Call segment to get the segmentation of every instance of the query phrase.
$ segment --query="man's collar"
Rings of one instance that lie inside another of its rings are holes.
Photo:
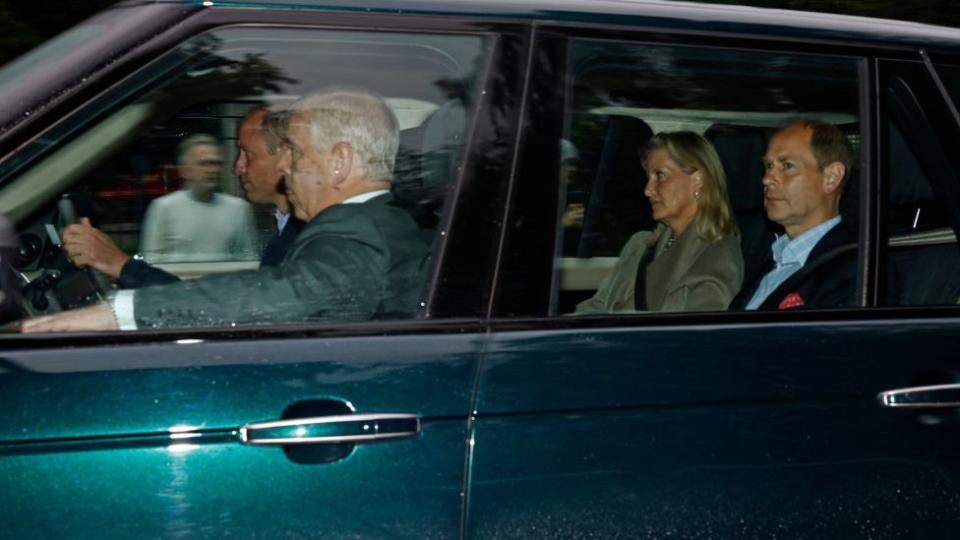
[[[389,193],[390,190],[384,189],[362,193],[346,199],[340,204],[346,204],[363,203],[368,201],[378,196]]]
[[[291,217],[292,213],[282,213],[279,209],[275,207],[274,210],[274,215],[276,222],[277,230],[278,234],[282,232],[284,228],[289,221]]]
[[[188,197],[194,201],[201,203],[211,203],[215,201],[217,195],[216,191],[210,193],[210,197],[206,200],[203,200],[199,198],[192,188],[186,187],[182,189],[187,193]]]
[[[778,265],[797,264],[804,265],[812,250],[821,239],[832,229],[841,222],[842,217],[838,215],[806,231],[791,240],[787,235],[780,235],[772,245],[773,259]]]

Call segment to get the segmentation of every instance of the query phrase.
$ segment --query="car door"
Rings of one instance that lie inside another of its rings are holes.
[[[483,326],[499,232],[505,172],[514,143],[518,91],[523,71],[523,27],[441,17],[261,9],[204,9],[172,26],[142,36],[104,67],[103,57],[82,57],[94,71],[74,80],[67,96],[33,112],[30,124],[16,129],[18,149],[4,161],[0,203],[31,251],[21,253],[17,272],[33,286],[24,289],[26,309],[36,314],[90,300],[84,294],[65,299],[64,277],[47,267],[64,209],[57,203],[66,192],[90,204],[76,205],[120,245],[135,251],[143,198],[158,195],[146,187],[160,185],[172,140],[202,129],[222,139],[221,149],[229,156],[237,122],[252,103],[274,97],[295,98],[322,84],[364,85],[384,96],[403,129],[394,189],[433,246],[420,319],[389,321],[293,322],[289,324],[215,327],[200,324],[168,330],[0,337],[0,394],[6,413],[0,421],[0,466],[3,536],[64,538],[333,537],[455,537],[460,533],[467,421],[479,354],[488,338]],[[141,8],[129,5],[102,19],[118,24]],[[198,273],[232,271],[231,261],[211,260]],[[232,156],[225,159],[224,190],[231,187]],[[75,29],[79,36],[98,35],[97,25]]]
[[[470,435],[472,454],[467,532],[474,537],[575,536],[661,538],[838,538],[953,537],[957,526],[958,430],[955,401],[958,366],[955,349],[960,323],[956,297],[939,295],[957,274],[957,162],[952,147],[958,125],[917,50],[880,51],[831,43],[804,44],[803,33],[786,31],[791,43],[742,37],[768,34],[770,27],[750,24],[747,10],[736,11],[736,38],[670,31],[671,21],[654,22],[661,35],[600,27],[540,29],[535,80],[546,81],[529,96],[524,149],[511,221],[525,224],[509,230],[504,273],[513,279],[499,281],[494,336],[482,365]],[[790,117],[817,117],[840,126],[859,149],[859,164],[840,212],[860,229],[860,308],[769,312],[642,313],[574,316],[575,305],[591,295],[629,235],[652,221],[643,204],[644,170],[637,153],[653,132],[687,130],[706,136],[721,152],[721,143],[739,144],[741,159],[722,159],[748,265],[750,229],[769,227],[761,213],[759,161],[769,134]],[[579,147],[578,178],[562,179],[563,139]],[[920,205],[939,216],[926,244],[914,218]],[[587,206],[577,231],[562,219],[574,194]],[[945,273],[939,285],[906,279],[901,268]],[[891,75],[877,55],[910,62],[913,76]],[[886,296],[887,276],[914,289],[910,296]],[[633,219],[635,230],[601,229],[591,213],[615,223]],[[889,135],[894,128],[922,132],[929,126],[923,149],[909,136]],[[892,110],[895,100],[911,94],[914,117]],[[918,187],[917,167],[937,179]],[[948,255],[931,262],[930,246]],[[903,192],[917,194],[917,203],[904,203]],[[787,17],[775,33],[781,37],[790,23]],[[573,233],[580,249],[564,242]]]

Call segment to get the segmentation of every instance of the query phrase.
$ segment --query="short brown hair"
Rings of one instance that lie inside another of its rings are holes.
[[[853,163],[853,148],[843,131],[833,124],[817,119],[796,119],[790,121],[779,130],[783,131],[793,127],[803,127],[811,130],[811,151],[817,162],[818,171],[822,169],[831,163],[839,162],[845,166],[845,179],[849,176]]]

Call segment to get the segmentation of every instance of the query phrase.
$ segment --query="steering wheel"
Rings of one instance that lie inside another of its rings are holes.
[[[65,195],[58,203],[57,217],[44,225],[45,239],[39,235],[31,233],[20,234],[18,252],[0,269],[0,273],[12,272],[12,282],[16,283],[16,275],[20,276],[19,298],[21,303],[21,313],[32,315],[44,314],[86,306],[101,300],[109,289],[109,282],[93,269],[76,267],[71,263],[62,247],[61,235],[63,227],[76,222],[76,214],[71,200]],[[28,281],[23,275],[15,271],[35,266],[40,274]],[[57,221],[62,226],[56,227]]]

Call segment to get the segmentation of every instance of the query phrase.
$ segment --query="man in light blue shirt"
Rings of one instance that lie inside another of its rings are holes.
[[[771,248],[770,258],[759,275],[748,277],[747,284],[731,305],[731,309],[790,309],[804,307],[836,307],[855,304],[856,262],[856,234],[839,214],[839,202],[853,159],[851,147],[842,131],[831,124],[817,120],[798,120],[785,125],[770,139],[764,161],[766,171],[763,178],[764,206],[769,219],[783,226],[786,234],[776,239]]]

